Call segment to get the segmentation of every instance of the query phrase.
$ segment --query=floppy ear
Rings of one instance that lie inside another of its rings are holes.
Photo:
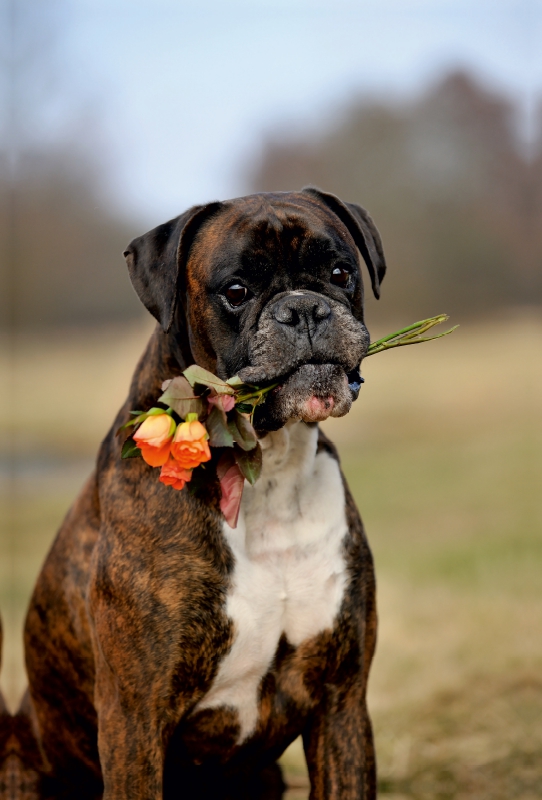
[[[184,268],[191,245],[201,224],[221,207],[222,203],[214,202],[206,205],[193,207],[183,214],[157,227],[132,241],[124,252],[132,284],[140,299],[150,313],[158,320],[164,331],[168,332],[173,321],[179,290],[179,285],[183,277]]]
[[[386,272],[386,264],[380,235],[372,219],[366,210],[354,203],[345,203],[333,194],[324,192],[314,187],[306,187],[301,191],[319,200],[338,216],[348,229],[362,255],[370,274],[373,292],[376,298],[380,298],[380,284]]]

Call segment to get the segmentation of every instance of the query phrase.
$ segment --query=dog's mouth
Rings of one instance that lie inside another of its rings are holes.
[[[306,363],[287,374],[265,381],[266,385],[277,384],[267,396],[266,401],[256,409],[255,420],[256,427],[265,430],[272,430],[282,426],[288,419],[299,419],[309,423],[320,422],[332,417],[344,416],[350,410],[352,402],[357,398],[362,381],[358,368],[347,373],[341,365],[332,363],[324,364]],[[247,371],[242,370],[239,374],[242,379],[246,380],[245,375]]]
[[[332,414],[333,410],[336,405],[336,399],[334,394],[321,394],[321,391],[326,389],[329,379],[329,368],[334,365],[319,365],[326,368],[316,372],[313,378],[320,378],[319,385],[312,387],[319,393],[310,395],[306,402],[308,414],[312,413],[323,419]],[[355,369],[345,374],[347,385],[351,395],[352,402],[358,398],[360,389],[364,379],[360,374],[359,369]],[[299,370],[295,370],[289,374],[280,378],[272,392],[277,394],[284,389],[285,383],[288,389],[288,380]],[[324,381],[322,386],[322,379],[324,376]],[[318,372],[323,373],[318,376]]]

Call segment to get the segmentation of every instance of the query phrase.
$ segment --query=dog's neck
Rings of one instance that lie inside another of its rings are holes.
[[[262,478],[266,479],[275,478],[285,471],[298,470],[298,476],[301,480],[311,472],[316,454],[318,433],[317,425],[313,424],[307,425],[299,420],[291,419],[281,429],[269,433],[259,441],[263,452]]]
[[[132,409],[147,409],[154,405],[162,392],[161,386],[164,381],[181,374],[193,361],[188,359],[180,342],[179,336],[173,331],[166,333],[157,325],[137,366],[132,381],[128,400]]]
[[[313,480],[317,450],[318,429],[316,425],[308,425],[302,422],[292,420],[279,430],[268,434],[260,440],[263,452],[262,472],[255,486],[245,485],[239,523],[244,532],[246,550],[253,555],[268,549],[289,547],[295,544],[297,527],[304,528],[300,523],[305,512],[299,499],[311,492],[309,486]]]

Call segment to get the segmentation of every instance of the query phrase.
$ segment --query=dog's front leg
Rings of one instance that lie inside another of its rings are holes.
[[[332,685],[326,686],[324,703],[316,710],[303,736],[305,752],[311,784],[310,800],[374,800],[376,796],[376,779],[375,756],[371,725],[366,706],[364,688],[359,680],[347,693]]]
[[[162,800],[163,788],[164,741],[166,728],[171,716],[171,642],[173,638],[168,613],[155,602],[155,614],[150,618],[149,609],[153,609],[149,578],[137,561],[139,572],[132,568],[129,556],[120,550],[105,551],[109,558],[95,557],[93,578],[90,584],[89,607],[95,664],[95,682],[94,699],[98,722],[98,750],[104,785],[103,800]]]
[[[163,795],[163,721],[159,719],[153,699],[153,689],[151,685],[135,687],[133,692],[122,685],[102,657],[97,664],[95,699],[98,716],[98,747],[104,784],[103,800],[161,800]]]

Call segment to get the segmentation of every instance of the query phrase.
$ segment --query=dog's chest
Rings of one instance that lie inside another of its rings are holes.
[[[346,581],[343,542],[347,530],[344,491],[338,464],[327,452],[316,453],[318,429],[297,423],[263,439],[264,455],[262,474],[255,487],[245,487],[238,527],[234,531],[225,524],[224,533],[234,556],[235,563],[225,610],[234,627],[234,640],[231,650],[220,665],[217,676],[197,709],[221,706],[233,707],[238,712],[241,740],[249,736],[256,726],[258,717],[258,693],[261,680],[271,667],[279,640],[283,634],[292,645],[297,646],[332,625],[341,605]]]

